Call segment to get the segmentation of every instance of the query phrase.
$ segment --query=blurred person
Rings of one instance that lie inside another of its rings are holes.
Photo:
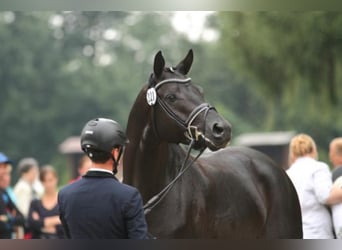
[[[16,198],[15,194],[14,193],[13,189],[11,185],[11,181],[12,177],[10,173],[7,177],[9,179],[5,180],[8,182],[8,187],[7,185],[6,191],[9,196],[14,204],[17,205]],[[7,164],[6,168],[7,166],[10,170],[11,173],[13,168],[11,164],[12,163],[7,163]]]
[[[60,211],[60,216],[64,230],[68,238],[89,238],[93,239],[106,238],[119,238],[142,239],[147,238],[147,226],[144,213],[141,195],[136,188],[127,185],[119,182],[115,176],[122,153],[127,140],[126,136],[118,123],[112,120],[103,118],[99,118],[88,121],[81,132],[81,145],[82,149],[92,161],[92,166],[84,176],[78,181],[68,185],[61,190],[58,195],[58,200]]]
[[[11,163],[11,161],[4,153],[0,152],[0,177],[1,179],[4,172],[5,174],[6,165],[9,163]]]
[[[17,201],[17,205],[19,209],[26,219],[28,217],[29,207],[32,200],[35,199],[40,198],[42,194],[42,188],[37,189],[37,185],[36,184],[38,179],[39,173],[39,166],[37,161],[33,158],[24,158],[19,161],[17,168],[18,172],[19,172],[20,178],[14,187],[14,193],[16,197]]]
[[[297,134],[290,142],[289,156],[290,168],[286,171],[293,183],[297,191],[301,207],[303,228],[303,239],[330,239],[334,238],[332,220],[329,209],[326,205],[332,205],[342,201],[342,189],[332,183],[331,173],[327,164],[324,163],[317,160],[318,158],[317,148],[315,142],[309,135],[303,134]]]
[[[2,177],[0,181],[0,239],[23,238],[19,234],[18,227],[23,226],[24,224],[24,218],[8,194],[6,190],[10,185],[12,167],[10,164],[6,164],[4,169]]]
[[[338,177],[342,176],[342,137],[339,137],[332,140],[329,146],[329,157],[333,167],[332,177],[334,182]]]
[[[70,181],[69,184],[74,182],[80,179],[81,179],[82,175],[83,177],[91,167],[91,161],[87,155],[85,155],[81,157],[78,163],[78,173],[79,175],[75,178]]]
[[[29,212],[28,217],[28,223],[33,239],[53,239],[64,238],[64,234],[60,219],[59,218],[59,213],[57,201],[57,197],[58,191],[57,187],[58,183],[58,176],[56,170],[51,166],[48,165],[43,167],[40,171],[40,180],[44,188],[44,192],[41,199],[34,199],[31,203]]]
[[[10,168],[10,172],[12,172],[12,162],[4,153],[0,152],[0,173],[1,171],[5,172],[5,169],[8,167]],[[12,187],[10,186],[11,180],[11,176],[9,176],[10,179],[8,180],[9,184],[7,188],[6,187],[6,191],[10,197],[14,204],[16,204],[16,200]],[[8,165],[9,165],[11,166],[7,166]],[[1,172],[0,175],[1,177]]]
[[[3,173],[5,173],[5,169],[8,167],[11,169],[10,172],[12,171],[12,160],[9,159],[4,153],[0,152],[0,180],[1,182],[2,174]],[[11,176],[9,176],[7,175],[8,180],[5,180],[9,183],[8,186],[5,191],[10,198],[12,202],[16,205],[16,198],[12,188],[10,185],[11,180]],[[16,228],[16,238],[22,237],[23,233],[22,230],[18,229],[19,227],[18,225]]]
[[[11,185],[9,185],[6,190],[7,193],[10,197],[13,203],[17,206],[17,201],[16,197],[14,193],[14,191]],[[12,169],[12,165],[10,165],[11,167]],[[11,180],[11,175],[10,178]]]
[[[19,161],[17,166],[17,170],[20,176],[19,180],[17,182],[14,187],[13,191],[17,200],[17,206],[20,211],[23,215],[25,219],[25,226],[23,230],[24,238],[29,240],[32,236],[27,223],[29,208],[32,200],[40,198],[43,192],[43,187],[39,180],[39,166],[37,160],[33,158],[24,158]]]
[[[329,146],[329,157],[333,167],[332,175],[332,179],[334,183],[334,184],[338,185],[342,187],[342,137],[339,137],[332,140]],[[338,239],[342,239],[342,203],[338,203],[340,204],[333,205],[332,208],[332,214],[333,224],[335,232],[335,234]]]

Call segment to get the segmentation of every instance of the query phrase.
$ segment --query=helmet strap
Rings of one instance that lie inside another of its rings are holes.
[[[119,153],[117,159],[115,159],[115,158],[112,153],[111,155],[113,162],[113,174],[116,175],[118,171],[117,168],[118,167],[121,156],[122,156],[123,148],[121,145],[118,149],[119,149]]]
[[[113,164],[113,174],[116,175],[117,174],[117,170],[118,162],[115,158],[116,157],[112,156]]]

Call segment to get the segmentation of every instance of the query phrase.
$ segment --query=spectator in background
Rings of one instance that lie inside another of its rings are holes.
[[[342,201],[342,189],[332,185],[332,180],[331,173],[327,164],[318,161],[318,155],[316,145],[313,139],[309,136],[305,134],[300,134],[291,139],[290,145],[289,160],[291,165],[287,172],[297,191],[301,207],[303,227],[303,235],[304,239],[330,239],[334,237],[331,215],[326,205],[332,205]]]
[[[12,166],[8,163],[3,169],[2,177],[0,181],[0,239],[22,238],[22,236],[18,235],[19,231],[18,232],[18,227],[24,225],[24,218],[23,216],[15,205],[6,191],[6,190],[10,185]]]
[[[69,184],[74,182],[78,180],[84,175],[85,175],[90,168],[91,168],[92,164],[91,160],[90,159],[87,155],[85,155],[81,157],[78,163],[78,172],[79,176],[73,179],[69,182]]]
[[[334,183],[339,186],[342,186],[342,137],[339,137],[332,140],[329,147],[329,157],[331,162],[333,166],[332,178]],[[340,203],[333,206],[332,207],[332,215],[335,234],[338,239],[342,239],[342,203]]]
[[[59,215],[57,200],[58,190],[57,191],[58,180],[58,176],[56,170],[51,166],[44,166],[40,172],[40,180],[44,187],[44,193],[41,199],[36,199],[31,202],[28,219],[28,224],[30,229],[32,233],[32,238],[37,239],[53,239],[64,238],[64,234]]]
[[[11,180],[12,178],[11,173],[13,168],[11,164],[12,163],[7,163],[7,166],[6,166],[9,170],[9,175],[7,172],[7,177],[6,175],[7,180],[5,180],[8,184],[6,190],[7,193],[11,199],[14,204],[17,205],[16,197],[14,193],[13,188],[11,186]],[[7,171],[8,173],[8,170]]]
[[[329,147],[329,157],[331,162],[333,166],[333,169],[332,176],[334,182],[338,177],[342,176],[342,137],[339,137],[332,140]]]
[[[14,193],[16,197],[17,201],[17,206],[26,219],[28,218],[28,214],[31,201],[34,199],[40,198],[42,194],[43,188],[39,187],[42,184],[37,185],[37,183],[39,172],[39,166],[37,161],[33,158],[23,158],[18,164],[17,168],[20,175],[20,178],[14,187]]]
[[[0,152],[0,180],[2,176],[5,171],[6,167],[7,164],[10,163],[11,163],[11,161],[4,153]]]

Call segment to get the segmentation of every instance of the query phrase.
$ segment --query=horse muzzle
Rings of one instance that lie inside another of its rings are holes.
[[[206,145],[210,150],[215,151],[219,149],[223,148],[227,146],[231,140],[231,126],[229,122],[225,120],[221,117],[218,117],[218,119],[207,119],[207,126],[204,134],[204,138]],[[209,116],[208,114],[208,118],[210,118]]]

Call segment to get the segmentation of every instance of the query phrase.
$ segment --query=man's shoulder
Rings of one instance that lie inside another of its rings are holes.
[[[131,193],[135,193],[138,192],[137,188],[134,187],[124,183],[117,181],[116,184],[117,186],[126,191]]]
[[[75,189],[78,185],[77,186],[78,182],[77,184],[78,180],[77,182],[74,182],[66,185],[60,188],[59,192],[58,193],[59,196],[69,192]]]
[[[96,179],[84,177],[81,178],[81,179],[75,182],[68,184],[60,189],[59,194],[62,195],[65,193],[68,193],[79,190],[80,186],[86,186],[90,189],[91,188],[97,187],[97,186],[102,188],[107,187],[101,190],[111,192],[113,191],[113,189],[118,191],[122,193],[129,194],[129,193],[133,194],[139,191],[134,187],[118,181],[114,179],[110,178]],[[87,184],[94,181],[94,183],[91,187]]]
[[[134,187],[118,181],[117,180],[113,180],[109,181],[108,179],[106,186],[104,193],[115,196],[116,198],[120,197],[124,200],[129,200],[136,196],[139,192],[137,188]]]

